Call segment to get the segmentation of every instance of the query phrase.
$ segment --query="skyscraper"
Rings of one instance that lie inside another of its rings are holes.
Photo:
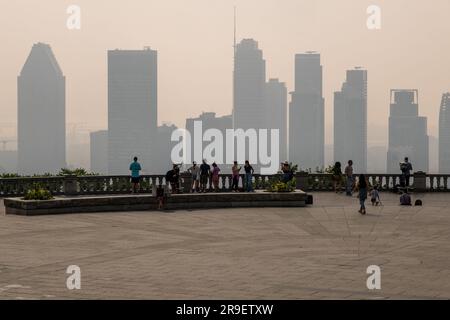
[[[344,166],[348,160],[353,160],[355,172],[364,173],[367,171],[367,71],[357,68],[354,70],[348,70],[346,76],[346,80],[342,86],[342,90],[334,93],[334,161],[339,161]]]
[[[322,168],[324,165],[324,100],[322,90],[322,66],[320,60],[320,54],[309,52],[304,54],[297,54],[295,57],[295,91],[291,93],[292,97],[289,113],[289,158],[292,162],[298,164],[301,168],[310,169]]]
[[[266,78],[266,69],[265,62],[262,51],[258,47],[258,43],[252,39],[244,39],[237,45],[235,50],[234,85],[233,127],[236,129],[247,129],[252,128],[257,129],[265,127],[264,101],[264,97]]]
[[[49,45],[42,43],[36,43],[33,47],[18,77],[18,171],[22,174],[55,173],[66,166],[65,111],[65,78]]]
[[[108,174],[108,130],[102,130],[100,131],[90,132],[90,166],[91,172],[101,174]]]
[[[265,93],[265,103],[266,127],[268,130],[273,129],[279,129],[279,160],[287,160],[287,90],[286,85],[277,79],[270,79],[266,84]]]
[[[450,93],[443,93],[442,100],[440,108],[439,121],[439,172],[449,174],[450,172]]]
[[[388,173],[400,173],[399,163],[403,161],[405,157],[408,157],[413,166],[414,171],[421,171],[428,172],[429,166],[429,141],[427,133],[427,118],[418,116],[418,90],[391,90],[391,98],[389,124],[389,145],[387,157],[387,169]]]
[[[110,174],[127,174],[129,164],[134,156],[139,157],[144,172],[149,172],[151,163],[152,153],[151,148],[157,134],[157,52],[148,48],[142,50],[114,50],[108,51],[108,165]]]

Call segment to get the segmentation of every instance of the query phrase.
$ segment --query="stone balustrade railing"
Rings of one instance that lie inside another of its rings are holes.
[[[0,178],[0,197],[8,197],[23,196],[34,184],[38,184],[47,189],[54,195],[122,194],[131,192],[131,182],[129,176],[62,176],[58,177],[27,178],[23,177],[15,178]],[[427,174],[418,172],[410,177],[410,183],[416,192],[450,192],[450,175],[436,174]],[[334,186],[331,174],[305,173],[296,173],[297,188],[308,192],[315,191],[332,191]],[[401,174],[367,174],[370,185],[376,185],[383,190],[392,190],[395,186],[400,184]],[[151,193],[155,185],[166,185],[165,175],[144,175],[140,181],[141,193]],[[257,190],[265,189],[270,180],[278,175],[268,175],[254,174],[253,179],[253,187]],[[219,191],[229,191],[232,183],[231,175],[222,174],[219,178]],[[191,174],[182,174],[180,181],[181,190],[189,193],[192,183]],[[244,188],[242,174],[238,185]],[[342,186],[345,187],[345,178],[342,178]],[[207,186],[211,188],[210,181]]]

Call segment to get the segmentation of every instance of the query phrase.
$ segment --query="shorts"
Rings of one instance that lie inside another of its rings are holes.
[[[192,180],[194,181],[198,181],[199,179],[198,180],[198,175],[192,175]]]
[[[140,183],[140,177],[132,177],[131,180],[132,183]]]

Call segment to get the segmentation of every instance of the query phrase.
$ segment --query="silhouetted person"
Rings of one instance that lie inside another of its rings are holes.
[[[402,195],[400,197],[400,205],[405,206],[410,206],[412,205],[411,200],[411,198],[407,191],[404,191]]]
[[[346,195],[348,196],[352,196],[352,190],[354,181],[353,176],[353,161],[351,160],[349,160],[344,172],[346,177]]]
[[[134,157],[134,161],[130,164],[129,170],[131,171],[131,175],[132,189],[133,193],[137,193],[140,188],[140,171],[142,170],[141,166],[138,161],[138,157]]]
[[[332,178],[333,182],[334,190],[336,193],[340,193],[342,188],[342,173],[341,164],[340,162],[336,162],[333,168],[332,174]]]
[[[179,168],[177,164],[173,164],[173,169],[167,172],[166,175],[166,181],[169,182],[172,190],[172,193],[177,194],[175,193],[179,193],[179,182],[180,172]]]
[[[254,171],[253,167],[250,164],[248,160],[246,160],[244,165],[245,175],[246,191],[249,192],[253,192],[253,185],[252,178]]]
[[[368,183],[364,174],[362,174],[359,176],[358,187],[358,196],[360,204],[360,209],[358,212],[364,215],[366,214],[365,202],[367,198],[368,190]]]
[[[219,177],[220,169],[215,162],[212,165],[213,169],[211,174],[212,178],[212,182],[214,187],[214,191],[217,192],[219,191]]]
[[[200,186],[201,192],[206,192],[207,185],[209,176],[210,176],[210,168],[211,170],[209,163],[208,165],[205,159],[202,161],[202,165],[200,167]]]
[[[285,161],[282,165],[282,174],[283,172],[282,182],[287,183],[293,179],[294,175],[292,171],[291,167],[288,161]]]
[[[402,163],[400,163],[400,169],[402,173],[402,181],[401,183],[402,187],[409,187],[409,182],[412,169],[413,171],[412,165],[409,161],[408,157],[405,157],[404,162]]]
[[[234,161],[234,164],[231,170],[232,170],[232,185],[231,189],[236,192],[238,192],[238,189],[239,179],[241,167],[239,166],[237,161]]]
[[[200,168],[194,160],[192,167],[187,170],[191,173],[192,179],[192,192],[198,192],[199,190],[199,180]]]

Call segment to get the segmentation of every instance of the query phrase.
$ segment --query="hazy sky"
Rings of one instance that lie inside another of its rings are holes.
[[[442,93],[450,90],[450,25],[448,21],[450,0],[228,0],[39,0],[2,0],[2,15],[0,25],[0,38],[2,45],[0,64],[0,123],[16,122],[17,96],[17,77],[34,42],[45,42],[50,44],[66,77],[67,107],[67,123],[81,122],[92,128],[107,128],[107,64],[106,55],[108,49],[140,49],[147,45],[159,51],[159,122],[168,121],[184,127],[185,118],[198,115],[202,111],[214,111],[221,115],[230,113],[232,108],[233,6],[238,6],[238,39],[253,37],[258,41],[267,62],[267,76],[277,78],[287,83],[289,91],[293,89],[294,69],[294,54],[310,50],[319,51],[322,55],[326,112],[326,143],[332,142],[333,92],[340,89],[345,76],[345,70],[358,65],[368,69],[369,101],[369,143],[376,144],[385,142],[389,103],[389,88],[419,88],[420,114],[429,117],[429,134],[437,135],[438,110]],[[372,4],[379,5],[382,11],[382,29],[377,31],[367,30],[367,7]],[[67,7],[72,4],[81,6],[81,31],[66,29]]]

